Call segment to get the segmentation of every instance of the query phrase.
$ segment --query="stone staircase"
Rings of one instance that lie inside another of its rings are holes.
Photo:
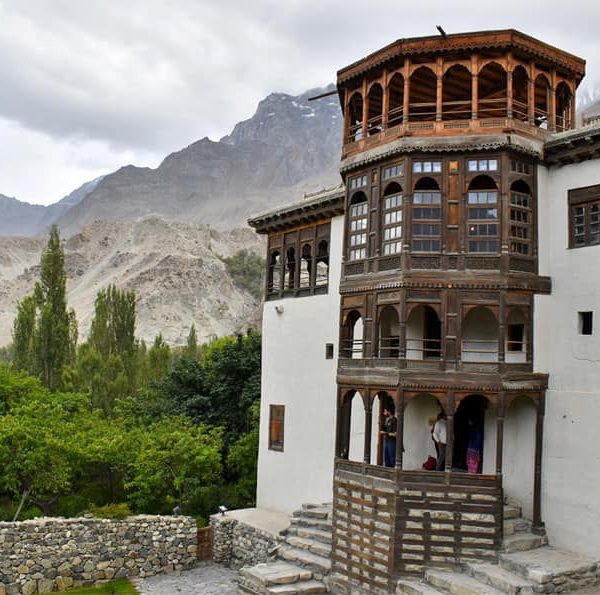
[[[290,524],[276,553],[276,560],[241,569],[239,575],[239,588],[242,593],[282,595],[296,595],[328,592],[327,579],[331,569],[332,515],[332,505],[314,505],[306,504],[299,510],[294,512]]]
[[[422,579],[402,579],[398,581],[396,591],[398,595],[490,595],[527,595],[535,593],[571,593],[580,589],[600,584],[600,565],[597,561],[569,552],[549,547],[546,535],[535,535],[531,531],[531,522],[523,518],[519,507],[512,505],[504,507],[504,533],[503,548],[497,564],[477,562],[466,563],[461,570],[452,571],[429,568]]]

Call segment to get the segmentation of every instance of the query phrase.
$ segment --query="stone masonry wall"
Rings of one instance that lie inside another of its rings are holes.
[[[213,560],[234,568],[239,568],[267,561],[273,558],[272,553],[281,540],[270,533],[242,522],[237,519],[222,515],[213,515],[210,519],[210,524],[213,528]]]
[[[123,577],[139,576],[143,577],[193,567],[197,559],[197,528],[195,520],[189,517],[137,516],[121,520],[109,520],[90,518],[65,519],[61,518],[44,518],[21,522],[0,522],[0,595],[9,595],[41,593]]]

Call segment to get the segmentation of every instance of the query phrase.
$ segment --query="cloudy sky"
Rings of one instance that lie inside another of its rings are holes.
[[[600,4],[594,0],[363,0],[0,0],[0,193],[31,202],[47,204],[56,201],[82,183],[129,163],[155,167],[167,154],[205,136],[218,140],[238,121],[251,116],[259,100],[273,90],[296,94],[334,80],[336,70],[398,38],[435,34],[435,24],[441,24],[448,33],[484,29],[515,28],[588,59],[588,79],[581,88],[590,92],[600,88]]]

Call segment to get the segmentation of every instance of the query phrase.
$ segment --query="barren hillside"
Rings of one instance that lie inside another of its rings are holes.
[[[258,319],[258,302],[248,292],[236,286],[218,256],[230,256],[243,247],[262,253],[261,239],[248,228],[220,232],[205,226],[166,221],[156,218],[148,218],[134,222],[98,222],[91,224],[65,242],[69,304],[76,309],[81,335],[85,336],[90,324],[96,292],[109,283],[137,291],[138,336],[150,342],[159,331],[172,345],[184,342],[189,326],[194,323],[201,341],[214,334],[220,336],[244,330]],[[10,342],[16,302],[31,290],[38,276],[39,259],[46,240],[23,238],[0,238],[0,346]]]

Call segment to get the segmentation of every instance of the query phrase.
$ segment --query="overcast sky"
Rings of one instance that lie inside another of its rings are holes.
[[[82,183],[128,163],[156,167],[165,155],[207,135],[215,140],[227,133],[237,121],[251,116],[259,100],[273,90],[297,94],[335,80],[336,70],[398,38],[435,34],[435,24],[441,24],[448,33],[487,29],[515,28],[587,59],[588,77],[581,89],[600,89],[600,3],[595,0],[364,0],[0,0],[0,193],[31,202],[47,204],[56,201]]]

